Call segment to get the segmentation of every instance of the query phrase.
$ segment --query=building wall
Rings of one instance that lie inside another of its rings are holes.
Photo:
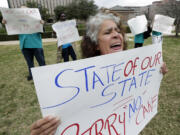
[[[134,10],[130,9],[132,10],[115,10],[111,9],[111,11],[114,11],[119,14],[119,15],[121,19],[121,21],[123,25],[127,25],[127,21],[132,18],[136,16],[137,14],[138,16],[138,11]],[[128,9],[128,8],[127,7],[127,9]]]
[[[52,14],[54,14],[54,9],[55,7],[60,5],[65,6],[73,2],[75,0],[8,0],[9,2],[9,7],[12,8],[17,8],[21,7],[21,6],[26,4],[27,1],[31,1],[31,2],[35,1],[36,2],[42,6],[47,8],[49,9],[49,13]]]
[[[127,25],[127,21],[131,18],[136,14],[134,11],[122,11],[124,12],[120,11],[116,13],[120,13],[119,14],[122,21],[122,24]]]

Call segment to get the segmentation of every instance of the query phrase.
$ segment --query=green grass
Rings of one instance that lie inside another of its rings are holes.
[[[34,87],[33,81],[27,81],[26,77],[28,73],[27,67],[18,45],[11,46],[0,46],[0,102],[0,135],[29,135],[29,127],[33,122],[41,117],[40,109],[39,106]],[[146,127],[141,133],[141,135],[180,135],[180,38],[166,37],[165,36],[163,46],[163,59],[167,64],[169,71],[164,77],[161,85],[159,99],[159,104],[158,113],[153,119]],[[56,64],[56,52],[57,48],[55,43],[48,43],[44,45],[45,58],[47,64]],[[75,49],[79,60],[81,56],[79,45],[76,45]],[[150,37],[145,43],[146,45],[151,43]],[[132,42],[129,42],[129,48],[133,48]]]

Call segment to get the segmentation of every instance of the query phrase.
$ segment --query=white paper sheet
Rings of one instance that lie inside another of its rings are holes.
[[[38,9],[34,8],[12,8],[8,9],[6,8],[2,8],[1,10],[3,17],[3,19],[7,22],[5,26],[6,26],[6,28],[8,35],[23,34],[30,34],[39,32],[43,32],[43,26],[40,22],[41,18],[41,16]]]
[[[156,14],[158,15],[155,15],[153,26],[153,31],[161,32],[162,33],[167,34],[171,34],[173,27],[173,26],[175,19],[167,16]]]
[[[131,31],[133,35],[136,35],[144,32],[147,31],[147,20],[145,16],[146,15],[142,15],[140,16],[136,16],[136,17],[129,20],[128,21],[128,26],[129,26]]]
[[[77,29],[76,26],[76,21],[74,20],[67,20],[69,21],[59,22],[58,22],[52,25],[53,30],[55,31],[58,39],[58,46],[62,46],[60,45],[73,42],[80,40],[79,34]]]

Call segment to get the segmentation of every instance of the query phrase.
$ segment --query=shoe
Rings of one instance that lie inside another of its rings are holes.
[[[27,79],[28,81],[32,80],[32,76],[28,76]]]

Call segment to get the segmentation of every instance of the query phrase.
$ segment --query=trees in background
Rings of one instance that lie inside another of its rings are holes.
[[[151,11],[154,13],[150,16],[154,16],[156,14],[160,14],[169,16],[175,18],[175,24],[174,22],[175,28],[175,32],[177,37],[178,35],[179,30],[180,32],[180,1],[173,0],[170,0],[166,1],[159,5],[154,7],[153,9],[152,7]]]
[[[2,21],[2,17],[3,19],[1,12],[0,13],[0,24]]]
[[[61,13],[65,13],[66,15],[68,19],[69,17],[67,15],[70,15],[68,14],[67,13],[67,7],[66,6],[62,6],[61,5],[57,6],[54,10],[55,16],[56,21],[57,19],[58,21]]]
[[[27,1],[26,6],[30,8],[38,8],[40,12],[41,16],[43,20],[48,21],[50,18],[50,14],[48,13],[48,9],[46,8],[34,1]]]
[[[57,6],[54,11],[56,20],[58,20],[61,13],[65,13],[68,19],[72,19],[74,18],[82,20],[86,20],[90,15],[94,15],[97,11],[98,7],[94,4],[94,1],[81,0],[78,0],[74,1],[70,4],[67,6]]]
[[[141,9],[140,13],[143,14],[145,14],[149,22],[150,21],[152,24],[153,19],[156,14],[160,14],[175,18],[175,24],[174,22],[175,28],[175,32],[177,37],[178,36],[178,32],[180,32],[180,1],[174,0],[167,0],[165,1],[166,0],[162,1],[162,2],[158,4],[154,4]]]
[[[175,24],[174,22],[175,26],[175,32],[177,37],[178,35],[179,30],[180,32],[180,2],[179,2],[175,0],[171,0],[173,1],[169,1],[165,3],[162,5],[164,7],[160,8],[156,8],[157,11],[155,12],[159,13],[175,18]]]

